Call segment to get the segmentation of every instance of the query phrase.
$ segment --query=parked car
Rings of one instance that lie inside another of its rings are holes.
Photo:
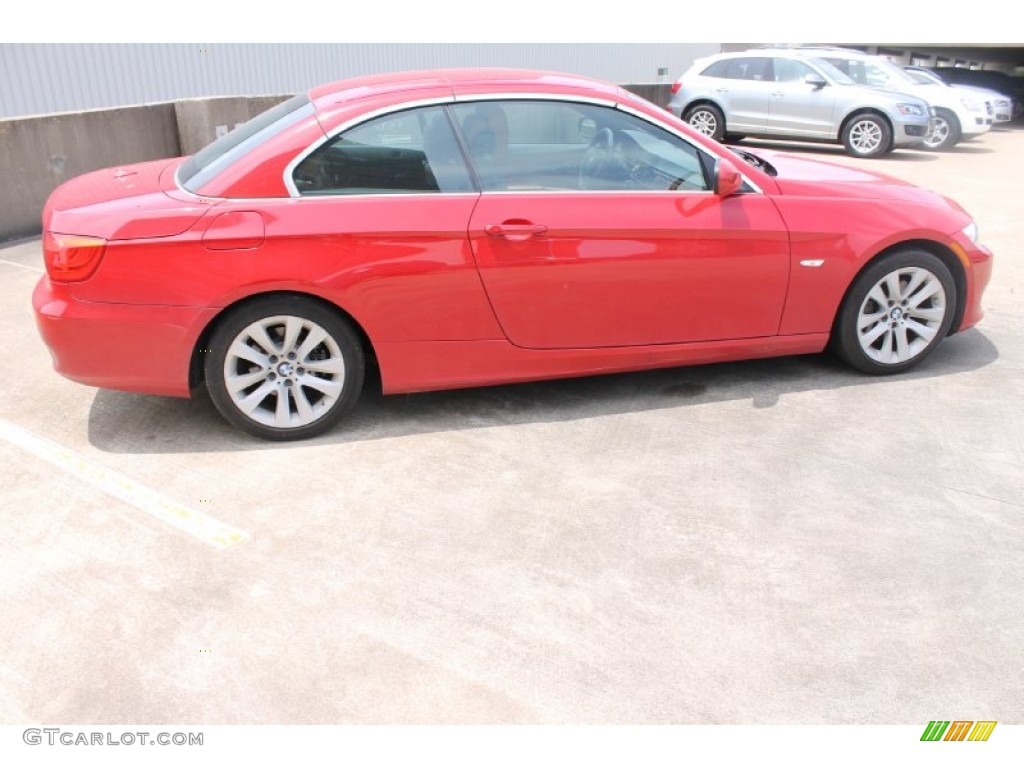
[[[977,324],[992,262],[972,220],[954,201],[882,175],[780,154],[731,150],[692,130],[675,117],[618,87],[574,75],[512,70],[446,70],[359,78],[312,88],[246,123],[189,158],[159,160],[88,173],[56,188],[43,212],[45,274],[32,296],[37,324],[59,373],[84,384],[185,398],[203,383],[226,420],[259,437],[282,440],[321,434],[354,406],[372,364],[386,394],[818,352],[830,345],[853,367],[875,375],[902,372],[926,359],[943,337]]]
[[[991,117],[994,125],[1000,123],[1009,122],[1012,118],[1012,98],[1006,95],[990,89],[964,85],[950,85],[929,69],[915,66],[906,66],[902,69],[913,79],[921,85],[954,89],[958,93],[970,94],[985,101],[988,113]]]
[[[1014,120],[1024,114],[1024,78],[1011,76],[999,71],[985,70],[975,70],[957,67],[936,67],[931,70],[949,84],[968,85],[992,89],[1008,95],[1013,99],[1012,111]]]
[[[898,147],[913,147],[922,143],[931,130],[929,105],[919,97],[859,86],[823,58],[794,49],[758,49],[739,53],[721,54],[700,59],[675,83],[669,109],[700,132],[719,141],[752,136],[842,143],[851,155],[876,158]]]
[[[947,91],[917,82],[901,69],[885,58],[847,49],[829,48],[825,49],[803,49],[808,53],[820,56],[859,84],[915,95],[927,101],[936,113],[932,129],[924,141],[924,146],[933,150],[945,150],[954,146],[962,139],[976,137],[990,130],[992,123],[992,116],[986,108],[985,101],[974,95],[951,90]]]

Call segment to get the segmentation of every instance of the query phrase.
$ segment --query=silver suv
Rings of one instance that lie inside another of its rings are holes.
[[[720,141],[752,136],[842,143],[850,154],[861,157],[876,157],[899,147],[919,146],[931,132],[931,108],[920,97],[859,85],[819,56],[791,49],[759,49],[738,53],[721,54],[700,59],[675,83],[669,108],[697,130]]]

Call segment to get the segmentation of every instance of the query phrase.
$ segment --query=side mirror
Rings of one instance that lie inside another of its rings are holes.
[[[813,86],[815,90],[819,90],[825,87],[827,83],[825,79],[816,73],[810,73],[805,76],[804,80],[805,84]]]
[[[742,185],[743,181],[741,174],[732,162],[724,158],[720,158],[715,161],[713,176],[712,191],[718,196],[724,198],[736,193]]]

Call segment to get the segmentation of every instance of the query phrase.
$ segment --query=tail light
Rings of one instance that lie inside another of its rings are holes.
[[[672,95],[677,94],[682,87],[682,82],[677,80],[671,87],[671,91]]]
[[[43,248],[45,265],[51,279],[60,282],[72,282],[86,280],[95,272],[105,251],[106,240],[99,238],[46,232],[43,239]]]

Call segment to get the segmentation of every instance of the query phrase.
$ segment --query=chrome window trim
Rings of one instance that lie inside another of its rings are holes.
[[[546,93],[511,92],[456,95],[415,100],[381,107],[343,122],[312,143],[288,163],[283,172],[283,181],[291,199],[335,199],[376,197],[405,198],[412,196],[436,197],[440,195],[453,195],[460,196],[486,194],[667,194],[675,195],[684,194],[715,195],[712,190],[572,190],[501,191],[461,193],[429,192],[301,195],[295,186],[292,176],[296,167],[312,153],[344,131],[384,115],[426,106],[472,103],[478,101],[528,100],[539,101],[557,101],[602,106],[620,110],[681,139],[698,152],[710,153],[675,127],[654,120],[648,115],[624,103],[607,98]],[[751,189],[751,193],[764,194],[762,189],[737,166],[743,180]]]
[[[354,197],[350,194],[304,196],[299,193],[292,178],[295,168],[312,153],[342,132],[368,121],[387,114],[421,107],[448,104],[454,102],[454,96],[450,96],[428,98],[394,104],[383,107],[359,115],[336,126],[329,133],[325,132],[323,137],[316,140],[304,150],[297,155],[285,168],[283,174],[283,182],[291,198],[302,199],[309,197],[325,198],[334,197]],[[426,193],[434,195],[439,193]]]

